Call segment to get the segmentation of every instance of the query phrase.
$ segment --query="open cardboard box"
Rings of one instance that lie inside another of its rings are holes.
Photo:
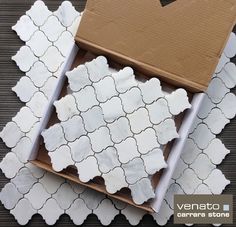
[[[236,1],[232,0],[224,1],[220,0],[216,1],[208,0],[201,1],[191,0],[178,0],[169,5],[162,7],[158,0],[143,1],[137,0],[95,0],[88,0],[75,40],[77,44],[84,49],[79,49],[75,46],[71,49],[71,53],[64,68],[64,72],[73,68],[99,55],[108,57],[109,65],[116,69],[125,66],[132,66],[138,78],[143,78],[156,76],[161,80],[162,86],[170,90],[182,87],[188,91],[192,106],[190,110],[175,119],[180,137],[165,147],[164,154],[168,164],[168,168],[155,174],[152,179],[153,186],[156,190],[156,198],[139,206],[133,202],[129,191],[124,189],[113,195],[107,193],[102,179],[96,178],[88,183],[82,183],[79,179],[75,168],[69,167],[61,172],[53,171],[49,157],[43,143],[39,147],[35,144],[30,161],[41,168],[73,181],[150,212],[158,212],[180,155],[192,123],[199,109],[204,96],[202,92],[206,89],[215,69],[236,19]],[[66,95],[67,82],[62,79],[54,92],[54,99]],[[59,121],[53,108],[51,113],[45,118],[41,130]]]

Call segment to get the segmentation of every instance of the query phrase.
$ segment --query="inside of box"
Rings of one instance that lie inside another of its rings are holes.
[[[91,182],[85,183],[81,182],[78,177],[77,170],[75,167],[71,166],[60,172],[55,172],[52,167],[50,158],[46,149],[43,142],[42,137],[39,148],[38,154],[35,160],[31,161],[32,163],[41,168],[54,173],[55,174],[63,177],[67,179],[95,190],[106,194],[112,197],[122,201],[140,208],[149,212],[153,212],[153,210],[148,202],[141,205],[137,205],[133,202],[130,191],[128,188],[120,190],[120,191],[114,194],[110,194],[106,191],[103,179],[101,177],[97,177],[90,181]],[[80,49],[77,54],[72,65],[71,69],[72,69],[85,62],[90,61],[96,57],[95,55],[91,53],[84,50]],[[154,188],[158,187],[158,184],[162,175],[163,170],[162,170],[153,175],[152,180],[153,189]],[[47,128],[59,122],[56,112],[54,108],[46,128]],[[164,147],[163,152],[166,161],[171,150],[172,144],[174,142],[170,142]],[[177,129],[179,129],[185,113],[183,113],[174,118],[175,120]],[[151,78],[135,71],[136,79],[140,81],[144,81]],[[168,93],[169,93],[175,89],[175,87],[168,84],[162,83],[163,90]],[[108,63],[110,67],[114,68],[116,71],[124,67],[108,59]],[[67,94],[68,86],[67,79],[62,89],[60,95],[59,99],[63,97]],[[191,102],[192,97],[192,93],[187,93]]]

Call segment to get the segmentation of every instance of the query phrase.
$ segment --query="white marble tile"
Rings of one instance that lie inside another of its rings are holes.
[[[225,177],[219,169],[215,169],[215,171],[214,169],[205,181],[204,179],[204,182],[210,189],[213,194],[221,194],[227,185],[230,184],[230,181],[225,178]]]
[[[63,183],[52,197],[55,199],[60,207],[65,210],[68,209],[73,202],[74,200],[78,198],[78,196],[73,190],[69,184],[65,183],[64,184]]]
[[[33,215],[37,213],[37,212],[31,205],[28,199],[22,198],[10,212],[12,214],[13,214],[18,223],[18,224],[22,225],[26,225],[32,217]]]
[[[101,152],[100,153],[96,153],[95,156],[98,162],[99,168],[99,169],[102,173],[106,173],[110,171],[114,168],[121,165],[118,159],[118,155],[116,149],[113,147],[109,147],[107,148]]]
[[[77,115],[74,116],[68,120],[64,122],[61,122],[61,125],[63,129],[63,131],[65,135],[65,139],[70,142],[74,141],[81,136],[86,134],[86,130],[85,132],[83,121],[81,117]]]
[[[151,151],[141,156],[142,160],[143,158],[144,166],[146,171],[149,175],[153,175],[154,174],[162,169],[167,167],[167,163],[165,162],[162,150],[156,148]]]
[[[178,195],[180,194],[184,194],[183,190],[181,189],[183,188],[179,187],[181,186],[175,183],[172,183],[168,188],[168,190],[167,190],[165,198],[169,205],[170,205],[171,209],[174,209],[174,196],[172,195],[178,194]]]
[[[69,183],[75,193],[79,194],[83,193],[86,189],[86,187],[80,184],[70,181],[67,180],[66,182]]]
[[[59,218],[64,212],[59,206],[56,200],[52,198],[51,198],[47,200],[45,204],[38,212],[43,218],[47,224],[48,225],[54,225]]]
[[[48,99],[51,99],[53,94],[54,90],[55,87],[58,82],[58,79],[54,77],[50,77],[40,89],[40,91],[42,91]]]
[[[40,87],[42,87],[48,79],[48,78],[52,76],[52,75],[48,70],[44,63],[40,61],[38,61],[34,63],[30,70],[31,71],[26,72],[26,75],[31,79],[35,86]]]
[[[96,214],[101,223],[101,224],[106,226],[110,224],[115,217],[115,216],[119,214],[119,212],[114,206],[110,200],[106,198],[106,199],[103,200],[99,205],[93,212],[95,214]],[[107,215],[104,215],[105,214]]]
[[[223,68],[230,60],[223,52],[222,54],[219,61],[215,71],[215,73],[219,73]]]
[[[26,11],[26,13],[33,21],[36,25],[37,26],[42,26],[50,15],[52,14],[51,11],[49,11],[47,7],[44,3],[43,1],[36,1],[32,7],[31,6],[30,10]]]
[[[33,208],[35,209],[39,209],[43,207],[46,202],[50,197],[51,195],[48,193],[47,192],[41,183],[37,183],[33,185],[33,186],[27,194],[25,194],[25,198],[27,198],[30,202],[31,203]]]
[[[69,1],[64,1],[54,13],[54,15],[58,17],[63,26],[67,27],[71,25],[72,25],[73,21],[79,16],[79,13]]]
[[[141,92],[139,88],[135,87],[132,88],[123,94],[120,94],[120,96],[124,111],[127,113],[131,113],[138,109],[138,108],[143,107],[144,107],[145,104],[143,103],[142,98]]]
[[[129,187],[131,191],[132,197],[134,202],[139,205],[140,204],[142,204],[151,198],[154,198],[155,196],[155,194],[152,187],[150,180],[147,178],[142,178],[141,180],[134,184],[129,186]]]
[[[38,88],[36,87],[35,86],[29,77],[23,76],[12,89],[16,94],[22,102],[26,102],[30,101],[30,100],[34,94],[38,91]]]
[[[68,144],[71,150],[71,154],[74,161],[76,162],[80,162],[89,156],[94,154],[94,152],[92,150],[91,143],[89,137],[85,136],[81,136],[81,137],[73,142],[69,143]]]
[[[236,54],[236,36],[232,31],[230,35],[227,43],[224,50],[224,54],[229,58],[233,58]]]
[[[74,38],[76,34],[81,20],[81,15],[82,17],[81,13],[74,21],[71,26],[67,27],[67,29],[73,36]]]
[[[133,158],[141,156],[140,155],[139,151],[138,153],[138,148],[136,142],[134,138],[127,138],[127,139],[118,144],[115,144],[115,147],[117,151],[118,155],[118,157],[121,163],[126,163],[133,159]]]
[[[222,79],[222,80],[228,89],[229,87],[230,89],[235,87],[236,85],[236,80],[235,76],[236,72],[236,67],[234,63],[230,62],[226,64],[222,70],[221,73],[217,74],[217,77],[221,79]]]
[[[104,122],[103,114],[102,110],[100,106],[95,106],[85,112],[81,113],[81,115],[83,119],[86,131],[91,132],[95,131],[97,129],[102,126],[105,126],[106,124],[105,120]]]
[[[206,118],[211,111],[215,106],[215,105],[211,100],[208,95],[204,95],[203,101],[202,102],[201,107],[197,115],[198,115],[198,117],[202,119]]]
[[[24,135],[24,134],[20,129],[18,125],[14,122],[8,122],[5,127],[4,127],[0,133],[0,136],[6,145],[6,146],[11,148],[15,147],[18,142]]]
[[[164,92],[163,94],[159,79],[155,78],[151,78],[151,79],[147,81],[144,83],[139,84],[139,87],[141,90],[143,100],[146,104],[150,104],[160,98],[164,96]]]
[[[165,119],[170,118],[172,117],[170,112],[169,109],[168,104],[166,100],[167,99],[161,98],[159,99],[153,103],[149,105],[147,105],[148,113],[149,111],[150,121],[154,124],[158,124],[165,120]]]
[[[86,69],[85,65],[79,65],[71,71],[67,72],[66,71],[66,75],[68,79],[69,85],[72,91],[75,92],[79,91],[85,87],[92,84],[91,80],[89,78],[87,68]]]
[[[200,184],[195,191],[194,195],[195,194],[212,194],[208,186],[204,184]]]
[[[227,93],[229,94],[226,94],[222,101],[216,106],[221,110],[225,117],[229,119],[233,119],[235,117],[236,113],[236,98],[235,94],[231,93]]]
[[[8,152],[5,157],[1,160],[0,164],[0,168],[6,177],[10,179],[15,177],[18,172],[24,165],[24,164],[20,162],[15,153],[11,152]]]
[[[118,119],[120,117],[125,116],[125,115],[120,98],[116,97],[110,98],[107,102],[103,103],[100,104],[103,112],[105,121],[109,123],[111,123]]]
[[[133,133],[139,133],[145,129],[152,126],[150,121],[149,118],[148,112],[145,108],[141,108],[131,113],[133,114],[128,114],[127,117],[130,122],[131,129]]]
[[[203,154],[199,154],[192,164],[190,166],[195,172],[199,178],[203,180],[207,178],[209,175],[216,167],[211,161],[208,157],[207,155],[202,153]]]
[[[155,131],[158,138],[158,142],[163,145],[166,144],[176,138],[179,138],[175,124],[175,121],[172,119],[167,119],[165,120],[159,124],[154,126]]]
[[[44,139],[45,146],[48,151],[54,151],[54,150],[62,145],[67,143],[67,141],[65,139],[62,127],[60,124],[56,124],[47,129],[42,132],[42,135]]]
[[[93,179],[94,177],[99,176],[101,175],[101,171],[100,173],[98,166],[98,163],[95,157],[91,156],[88,157],[79,163],[76,163],[75,165],[77,168],[79,176],[79,179],[83,182],[88,182],[88,181]],[[88,172],[88,168],[89,166],[89,170]]]
[[[111,138],[114,143],[119,143],[127,138],[132,136],[132,133],[130,129],[130,125],[128,119],[125,117],[120,117],[120,118],[113,122],[114,123],[108,124],[108,127],[110,131]]]
[[[87,207],[83,199],[77,198],[72,204],[65,212],[65,213],[69,215],[75,225],[82,225],[83,223],[86,219],[89,214],[91,214],[91,210],[87,208]]]
[[[42,178],[44,176],[45,172],[44,170],[40,168],[29,162],[25,164],[25,167],[27,167],[31,173],[35,178]]]
[[[21,71],[25,72],[29,71],[32,66],[38,59],[34,54],[31,49],[27,46],[22,46],[16,54],[12,58],[12,60],[14,60]]]
[[[185,170],[188,169],[188,165],[181,159],[179,159],[177,163],[177,165],[174,172],[172,176],[172,179],[175,180],[179,179],[183,175]]]
[[[121,167],[117,167],[115,168],[109,172],[104,174],[102,174],[102,178],[103,177],[107,192],[113,194],[120,190],[121,189],[128,186],[128,185],[125,179],[125,175],[124,171]]]
[[[221,141],[220,139],[216,138],[214,139],[213,139],[209,145],[203,152],[208,155],[208,156],[215,165],[217,165],[221,163],[227,154],[231,153],[230,152],[224,145]]]
[[[94,89],[92,86],[86,86],[86,87],[78,92],[73,93],[74,98],[75,97],[78,109],[81,111],[86,111],[92,107],[98,105],[98,101],[97,101]]]
[[[30,47],[33,52],[37,57],[41,57],[52,44],[48,39],[46,35],[42,31],[38,30],[32,35],[32,36],[29,41],[26,42],[26,45]],[[40,39],[40,43],[39,41]]]
[[[155,132],[156,131],[152,128],[147,128],[139,134],[135,135],[134,137],[136,140],[138,148],[138,150],[141,154],[145,154],[154,149],[155,148],[160,147]]]
[[[97,98],[99,102],[106,102],[109,98],[110,100],[113,96],[117,96],[118,94],[118,92],[116,90],[114,80],[111,76],[107,76],[105,77],[99,81],[93,84]]]
[[[50,157],[53,169],[54,170],[57,172],[61,171],[71,165],[73,166],[75,163],[72,158],[71,156],[70,147],[67,145],[62,145],[54,151],[53,152],[49,152],[48,154]]]
[[[126,180],[129,184],[133,184],[140,180],[140,179],[148,176],[147,172],[145,170],[144,163],[142,159],[140,158],[135,158],[133,159],[127,163],[122,165],[121,167],[123,168],[125,174]]]
[[[18,202],[23,196],[17,189],[15,185],[12,183],[7,183],[2,189],[0,193],[0,198],[2,203],[6,209],[12,209],[16,206]]]
[[[92,133],[89,133],[88,135],[91,141],[92,147],[94,152],[101,152],[101,151],[109,146],[112,146],[113,144],[110,137],[110,133],[108,128],[103,126],[96,130]]]
[[[28,41],[36,30],[38,30],[37,25],[36,27],[32,21],[29,16],[25,15],[24,15],[20,17],[20,18],[14,26],[12,26],[12,30],[16,31],[17,35],[19,36],[22,41]]]

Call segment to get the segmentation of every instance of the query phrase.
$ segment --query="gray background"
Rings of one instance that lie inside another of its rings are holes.
[[[20,71],[13,61],[11,61],[11,56],[13,56],[24,43],[19,39],[15,32],[11,30],[11,26],[15,24],[20,17],[22,15],[29,9],[34,2],[33,0],[0,0],[0,132],[7,122],[11,121],[11,119],[23,105],[11,90],[11,89],[24,74]],[[236,119],[234,119],[224,130],[219,137],[231,152],[219,167],[231,182],[231,183],[224,192],[228,194],[236,194],[236,139],[235,135],[236,131]],[[0,227],[15,226],[19,226],[7,209],[5,209],[0,202]],[[124,215],[120,215],[114,219],[110,226],[130,226]],[[27,226],[47,226],[40,215],[34,215],[32,219]],[[89,215],[89,216],[82,226],[102,226],[95,215]],[[138,226],[158,226],[151,216],[146,215]],[[62,215],[56,225],[57,226],[74,226],[72,222],[68,216]],[[56,10],[62,1],[56,0],[46,0],[44,1],[50,10]],[[71,0],[72,3],[78,11],[83,11],[86,0]],[[0,161],[9,150],[0,139]],[[1,190],[8,181],[5,177],[0,170],[0,188]],[[167,226],[173,226],[171,218]],[[161,0],[165,4],[171,1],[169,0]],[[236,225],[236,218],[234,214],[234,222]],[[236,205],[234,201],[234,210],[236,210]],[[173,225],[176,226],[184,226],[182,225]],[[203,226],[211,226],[209,225],[200,225]],[[232,60],[236,63],[236,59]],[[227,227],[231,225],[223,225]],[[236,89],[234,91],[236,94]]]

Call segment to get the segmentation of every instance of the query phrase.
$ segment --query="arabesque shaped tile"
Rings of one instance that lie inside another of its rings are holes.
[[[210,113],[206,119],[204,119],[204,123],[206,123],[209,128],[214,134],[218,134],[222,131],[226,124],[228,124],[230,122],[223,114],[220,109],[216,108],[214,108]]]
[[[28,41],[36,30],[38,30],[37,26],[35,26],[30,17],[26,15],[24,15],[20,17],[20,18],[14,26],[12,26],[12,30],[14,30],[23,42],[24,41]]]
[[[158,142],[163,145],[166,144],[176,138],[179,138],[175,124],[175,121],[172,119],[167,119],[165,120],[159,124],[158,125],[154,125],[154,128],[156,132],[156,134],[158,138]]]
[[[203,180],[207,178],[209,175],[216,167],[210,160],[207,155],[202,153],[203,154],[199,154],[192,164],[190,166],[195,172],[199,178]]]
[[[236,72],[236,67],[234,63],[230,62],[226,64],[222,70],[221,73],[217,74],[217,77],[221,79],[223,81],[227,88],[231,89],[235,87],[236,85],[236,80],[235,76]]]
[[[176,166],[175,170],[172,176],[172,179],[175,180],[179,179],[183,174],[186,169],[188,169],[188,165],[181,159],[179,159]]]
[[[44,63],[40,61],[36,61],[31,68],[30,71],[26,72],[26,74],[31,80],[36,87],[42,87],[48,79],[48,78],[52,76],[52,75],[48,70]],[[27,88],[29,89],[28,85]]]
[[[126,180],[129,184],[133,184],[140,180],[140,179],[148,176],[147,171],[146,173],[145,168],[143,160],[140,158],[135,158],[133,159],[127,163],[122,165],[121,167],[123,168],[125,175]]]
[[[53,169],[58,172],[61,171],[67,167],[71,165],[74,165],[75,163],[72,158],[71,155],[70,149],[68,145],[62,145],[54,151],[53,152],[49,152],[48,155],[50,156]]]
[[[229,58],[233,58],[236,54],[236,36],[232,31],[230,35],[227,43],[224,50],[224,54]]]
[[[23,196],[17,189],[15,185],[12,183],[7,183],[3,188],[0,193],[0,199],[2,203],[6,209],[12,209],[16,206],[18,202]]]
[[[31,204],[34,209],[39,209],[43,207],[46,202],[50,197],[51,195],[48,193],[47,192],[41,183],[37,183],[33,185],[33,186],[27,194],[25,194],[25,198],[29,200]]]
[[[220,139],[216,138],[214,139],[213,139],[209,145],[203,152],[209,157],[213,164],[218,165],[222,162],[226,155],[230,153],[230,152],[224,145],[221,141]]]
[[[42,26],[50,15],[52,14],[51,11],[49,11],[47,7],[44,3],[43,1],[35,1],[34,5],[26,12],[26,16],[27,14],[33,21],[36,26]]]
[[[81,14],[83,13],[80,13],[80,14],[74,21],[71,26],[67,27],[67,31],[69,31],[72,35],[74,38],[76,34],[81,20],[82,15]]]
[[[208,125],[201,123],[203,124],[199,124],[192,134],[189,135],[190,138],[194,140],[194,141],[200,149],[204,149],[209,145],[211,140],[215,138],[215,135],[211,132],[207,126]]]
[[[74,98],[75,97],[77,105],[77,108],[81,111],[86,111],[92,107],[98,105],[98,101],[97,101],[94,88],[91,86],[86,86],[86,87],[78,92],[73,93]]]
[[[81,136],[80,138],[75,140],[74,142],[68,143],[69,148],[70,147],[72,158],[75,162],[80,162],[86,158],[91,155],[94,155],[94,153],[92,149],[91,144],[89,137],[85,136]]]
[[[165,196],[166,203],[167,202],[171,209],[174,209],[174,195],[179,194],[184,194],[184,193],[181,187],[179,187],[181,186],[175,183],[171,183],[173,184],[169,184],[171,185],[169,186]]]
[[[215,106],[215,105],[211,100],[208,95],[205,94],[202,102],[201,107],[197,115],[198,115],[198,117],[202,119],[206,118],[211,111]]]
[[[114,97],[110,99],[107,102],[100,104],[103,112],[104,118],[106,122],[111,123],[118,119],[120,117],[125,116],[125,111],[124,113],[123,107],[121,101],[122,100],[118,97]]]
[[[63,1],[61,5],[59,7],[54,13],[55,17],[56,15],[57,17],[62,24],[63,26],[67,27],[71,26],[74,21],[80,14],[69,1]]]
[[[122,163],[126,163],[133,159],[133,158],[141,156],[140,155],[139,151],[138,153],[138,148],[136,142],[134,138],[127,138],[127,139],[118,144],[115,144],[115,147],[117,151],[119,160]]]
[[[53,94],[54,94],[54,89],[57,83],[58,83],[58,79],[54,77],[50,77],[40,89],[40,91],[42,91],[48,99],[51,99]]]
[[[38,91],[38,89],[33,83],[29,77],[23,76],[12,89],[16,94],[22,102],[26,102],[30,101],[30,100],[34,94]]]
[[[223,68],[230,60],[223,52],[222,54],[219,61],[215,71],[215,73],[219,73]]]
[[[45,173],[45,170],[42,169],[29,162],[25,164],[25,167],[28,168],[32,175],[36,178],[38,178],[38,179],[43,177]]]
[[[11,182],[15,185],[16,185],[17,189],[21,194],[25,194],[28,193],[28,192],[37,181],[37,177],[36,179],[31,173],[28,168],[24,168],[20,169],[16,176],[12,179],[11,178]]]
[[[104,174],[102,174],[102,178],[103,177],[107,192],[113,194],[120,190],[121,189],[128,186],[127,182],[126,182],[124,170],[120,167],[116,167],[109,172]]]
[[[86,130],[85,132],[83,121],[81,117],[76,115],[74,116],[68,120],[64,122],[61,122],[61,125],[63,129],[63,131],[65,135],[65,139],[70,142],[75,141],[76,139],[81,137],[81,136],[86,134]]]
[[[101,152],[100,153],[96,153],[95,156],[98,162],[99,168],[99,169],[102,173],[106,173],[110,171],[114,168],[120,166],[121,164],[118,159],[118,157],[116,149],[113,147],[109,147],[107,148]]]
[[[87,86],[91,85],[92,83],[90,79],[89,78],[88,72],[86,67],[84,66],[86,65],[79,65],[71,71],[67,72],[66,73],[66,77],[67,75],[69,85],[71,90],[74,92],[80,91],[82,89]]]
[[[130,123],[131,129],[132,132],[136,134],[137,134],[141,132],[147,128],[151,127],[152,126],[150,121],[149,119],[148,110],[147,112],[146,108],[139,108],[139,109],[130,114],[127,115],[127,117]]]
[[[38,30],[32,35],[32,36],[29,41],[26,42],[26,45],[30,47],[33,52],[37,57],[41,57],[52,44],[48,39],[46,35],[42,31]],[[40,43],[39,41],[40,39]]]
[[[67,29],[63,26],[62,26],[57,17],[52,15],[52,16],[49,17],[44,25],[40,28],[51,42],[55,42],[59,38],[63,31],[64,31]]]
[[[230,181],[225,178],[225,177],[219,169],[215,169],[215,171],[214,169],[205,181],[204,179],[204,182],[210,189],[213,194],[221,194],[222,192],[229,183],[230,185]]]
[[[155,197],[155,192],[154,194],[153,188],[151,184],[150,179],[146,178],[142,178],[142,179],[134,184],[129,186],[130,190],[131,190],[131,194],[134,202],[139,205],[142,204],[148,200]]]
[[[150,175],[152,175],[161,170],[162,169],[167,167],[167,163],[165,162],[162,150],[156,148],[151,151],[141,156],[141,157],[143,160],[146,172]]]
[[[92,211],[89,209],[87,207],[83,199],[77,198],[72,204],[65,212],[67,214],[68,214],[75,225],[79,225],[83,224],[83,223],[86,219],[89,214],[91,214]]]
[[[18,142],[24,135],[24,134],[20,129],[18,125],[14,122],[8,122],[5,127],[4,127],[0,133],[0,136],[6,145],[6,146],[11,148],[15,147]]]
[[[183,89],[182,88],[174,91],[170,94],[166,96],[167,101],[168,103],[169,109],[172,115],[177,115],[184,111],[183,110],[191,108],[191,104],[189,102],[187,92]]]
[[[108,127],[110,131],[111,138],[114,143],[119,143],[127,138],[132,136],[132,131],[131,133],[129,122],[127,118],[125,117],[121,117],[117,119],[117,120],[110,124],[108,124]]]
[[[91,156],[88,157],[79,163],[76,163],[75,165],[77,168],[79,176],[79,179],[83,182],[88,182],[88,181],[93,179],[94,177],[99,176],[101,175],[101,171],[100,173],[98,166],[98,163],[95,157]],[[89,170],[88,172],[88,168],[89,166]]]
[[[92,212],[97,215],[98,218],[102,224],[103,225],[109,225],[115,217],[115,216],[119,214],[119,212],[114,206],[110,200],[106,198],[99,204],[99,206]],[[106,215],[103,214],[107,213],[106,214]]]
[[[14,209],[11,210],[10,213],[13,214],[19,225],[25,225],[29,222],[33,215],[37,213],[37,210],[33,209],[33,208],[30,203],[28,199],[24,198],[18,202],[14,208]]]
[[[139,134],[135,135],[134,137],[136,140],[138,148],[138,150],[141,154],[145,154],[154,149],[160,147],[155,132],[156,131],[152,128],[147,128]]]
[[[41,118],[38,122],[36,122],[30,130],[29,132],[25,133],[26,138],[27,137],[32,141],[36,138],[40,129],[41,124],[42,120]],[[21,155],[26,156],[28,155],[27,152],[24,154]]]
[[[27,46],[22,46],[16,54],[12,58],[12,60],[14,60],[21,71],[26,72],[30,70],[32,66],[38,59],[34,54],[31,49]]]
[[[45,64],[49,71],[53,73],[57,71],[63,63],[64,62],[64,58],[61,54],[57,47],[53,46],[50,46],[42,57],[40,57],[40,60]]]
[[[107,76],[95,83],[93,85],[95,89],[96,96],[99,102],[106,102],[107,100],[112,98],[113,96],[117,96],[118,94],[118,92],[116,91],[114,79],[110,76]]]
[[[0,164],[0,168],[6,177],[10,179],[15,177],[18,172],[24,165],[24,164],[20,162],[15,153],[11,152],[8,152],[5,157],[1,160]]]
[[[170,118],[172,117],[170,112],[169,109],[168,104],[166,100],[167,99],[161,98],[159,99],[153,103],[149,105],[147,105],[148,113],[149,111],[150,121],[154,124],[158,124],[165,120],[165,119]]]
[[[105,120],[104,122],[103,114],[102,110],[100,106],[95,106],[85,112],[81,113],[81,117],[82,116],[86,131],[91,132],[95,131],[97,129],[102,126],[105,126],[106,124]]]
[[[124,111],[127,113],[131,113],[138,109],[138,108],[143,107],[144,107],[145,104],[143,103],[142,98],[141,92],[139,88],[135,87],[132,88],[126,92],[122,94],[120,94],[120,96]]]
[[[38,212],[43,218],[48,225],[54,225],[59,218],[64,212],[65,211],[61,209],[55,199],[51,198],[47,200],[45,204]]]
[[[141,91],[143,101],[147,104],[150,104],[160,98],[164,96],[164,94],[161,87],[159,79],[155,78],[151,78],[151,79],[147,81],[144,83],[139,84],[139,87]]]
[[[60,124],[56,124],[47,129],[42,132],[42,135],[44,139],[45,146],[48,151],[54,151],[54,150],[62,145],[67,143],[67,141],[65,139],[62,127]]]
[[[223,99],[217,106],[222,112],[226,118],[231,119],[233,119],[235,117],[236,113],[236,98],[235,94],[231,93],[227,93]]]
[[[65,184],[62,184],[56,192],[56,193],[52,195],[52,199],[53,197],[57,202],[60,207],[65,210],[68,209],[73,202],[74,200],[78,198],[78,195],[76,194],[68,183],[63,183]]]
[[[195,191],[194,194],[212,194],[212,193],[209,188],[206,184],[200,184]]]

